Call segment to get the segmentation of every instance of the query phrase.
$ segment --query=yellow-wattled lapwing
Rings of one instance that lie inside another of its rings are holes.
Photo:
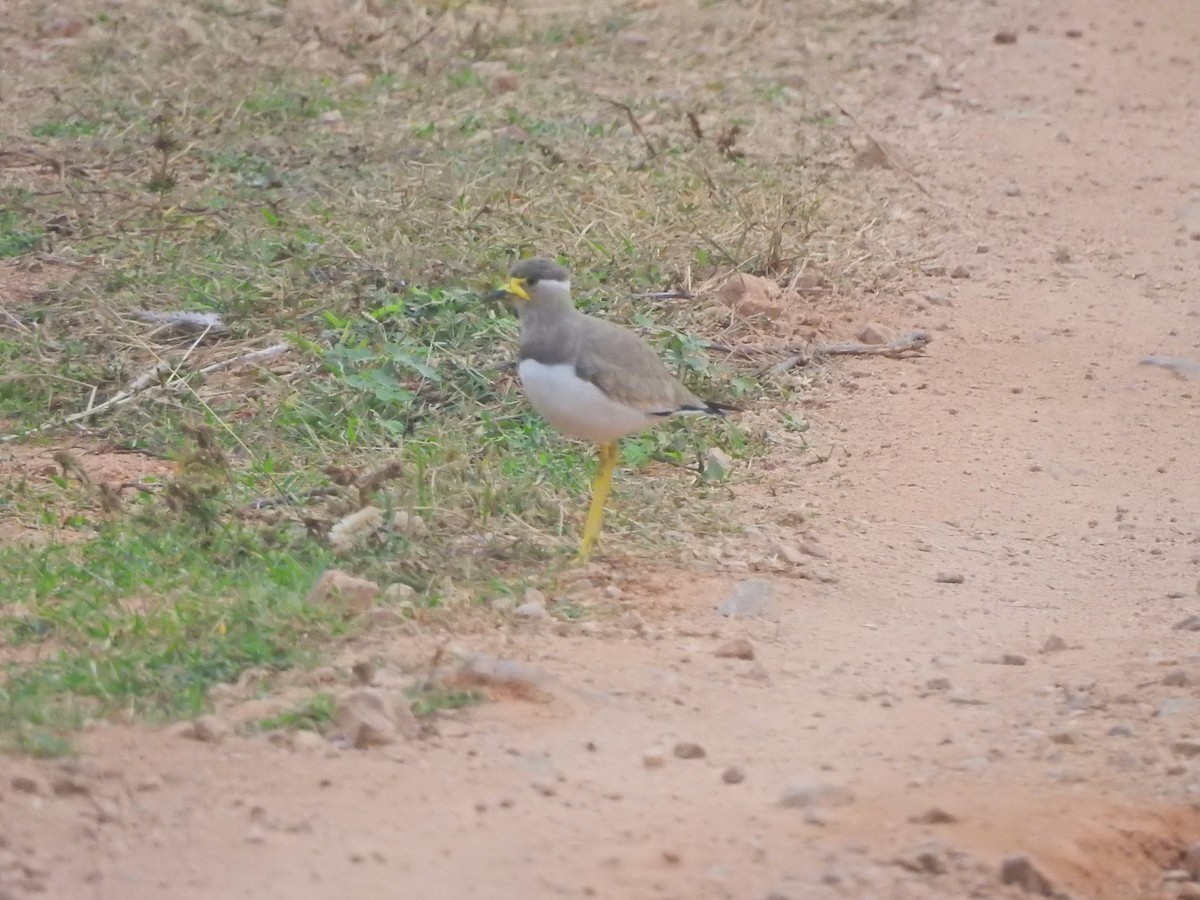
[[[583,314],[572,305],[569,271],[551,260],[537,257],[520,261],[512,267],[506,287],[488,295],[489,300],[505,299],[513,303],[521,324],[519,378],[532,405],[550,424],[571,438],[598,444],[599,465],[592,487],[592,498],[580,550],[580,558],[587,559],[598,537],[616,463],[619,438],[653,427],[676,415],[721,415],[736,408],[703,400],[679,383],[651,347],[633,332],[621,326]]]

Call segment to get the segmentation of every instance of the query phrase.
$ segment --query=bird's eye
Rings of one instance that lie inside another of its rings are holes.
[[[527,286],[531,287],[537,284],[538,280],[537,278],[528,278],[525,282]]]

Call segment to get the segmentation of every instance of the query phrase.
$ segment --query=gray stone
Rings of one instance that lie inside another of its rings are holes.
[[[395,582],[387,586],[383,593],[383,599],[390,604],[399,604],[408,601],[412,601],[416,596],[416,590],[408,584],[401,582]]]
[[[899,856],[894,859],[895,864],[909,871],[919,874],[938,875],[946,873],[948,869],[940,848],[934,847],[924,847],[910,854]]]
[[[853,802],[853,794],[843,786],[829,782],[811,780],[809,781],[797,781],[785,787],[780,798],[780,804],[785,807],[794,808],[808,808],[820,805],[832,806],[843,805]]]
[[[1173,630],[1196,632],[1200,630],[1200,615],[1193,615],[1184,619],[1172,626]]]
[[[1172,745],[1172,750],[1177,754],[1186,758],[1191,758],[1200,755],[1200,740],[1188,739],[1178,739]]]
[[[522,603],[513,610],[514,616],[531,621],[548,619],[549,615],[545,607],[542,603],[534,601]]]
[[[742,783],[746,777],[744,770],[737,766],[729,766],[723,772],[721,778],[723,783],[732,785]]]
[[[819,559],[826,560],[830,559],[830,554],[823,546],[813,541],[805,541],[799,545],[799,551],[808,556]]]
[[[999,877],[1001,883],[1005,885],[1015,885],[1027,892],[1037,896],[1052,897],[1056,893],[1051,881],[1035,867],[1029,856],[1021,855],[1012,855],[1004,858],[1001,863]]]
[[[959,572],[951,572],[941,571],[936,574],[935,579],[936,583],[953,584],[962,584],[965,580],[965,576]]]
[[[218,743],[224,740],[231,732],[231,728],[227,722],[212,714],[200,716],[193,723],[193,738],[199,741],[213,743]]]
[[[1200,701],[1194,697],[1170,697],[1161,702],[1154,713],[1156,717],[1166,718],[1186,714],[1191,715],[1200,713]]]
[[[1190,878],[1196,881],[1200,881],[1200,842],[1193,842],[1186,850],[1181,865],[1183,869],[1187,872]]]
[[[719,613],[723,616],[731,618],[747,618],[760,617],[766,614],[769,608],[770,584],[759,578],[740,582],[734,586],[733,594],[719,607]]]
[[[962,690],[953,690],[947,696],[948,702],[957,705],[968,705],[977,706],[987,705],[987,701],[981,700],[969,694]]]
[[[701,759],[706,756],[706,752],[702,746],[693,742],[678,742],[674,747],[673,753],[677,758],[684,759]]]
[[[1059,652],[1067,649],[1067,645],[1064,639],[1057,635],[1050,635],[1043,645],[1041,653],[1046,653]]]
[[[859,330],[857,337],[860,342],[870,345],[885,345],[895,338],[894,330],[875,322],[869,322]]]

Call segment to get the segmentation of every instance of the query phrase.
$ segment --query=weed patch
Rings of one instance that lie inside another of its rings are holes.
[[[0,627],[17,648],[0,695],[0,729],[14,745],[39,754],[62,751],[74,725],[96,715],[182,716],[201,709],[207,687],[254,669],[293,666],[347,627],[304,605],[305,590],[333,558],[326,539],[332,523],[371,504],[382,522],[336,562],[359,576],[411,585],[426,608],[474,601],[490,585],[550,580],[574,553],[594,462],[592,449],[565,441],[529,410],[515,381],[516,320],[478,298],[521,254],[554,254],[573,271],[581,307],[638,330],[698,394],[749,407],[787,402],[806,382],[711,348],[761,338],[760,326],[709,300],[713,287],[734,269],[789,280],[817,267],[836,281],[863,255],[825,232],[831,168],[819,162],[836,140],[823,113],[769,73],[726,82],[687,57],[689,47],[713,43],[721,17],[706,6],[680,28],[673,90],[627,80],[640,58],[636,15],[529,16],[516,5],[382,4],[367,18],[348,8],[316,23],[292,4],[236,17],[220,4],[192,8],[185,28],[160,5],[138,0],[92,19],[78,49],[21,73],[3,120],[23,145],[0,169],[0,259],[20,257],[61,274],[46,291],[0,307],[0,416],[7,440],[83,442],[171,459],[176,476],[127,484],[87,478],[66,465],[54,477],[25,475],[0,484],[0,513],[26,528],[73,528],[72,542],[1,550]],[[674,554],[735,526],[727,512],[731,473],[705,459],[711,446],[746,461],[766,451],[762,430],[734,420],[671,426],[627,440],[604,540],[628,553]],[[163,317],[178,311],[212,316],[197,328]],[[125,49],[126,34],[139,34],[138,53]],[[295,720],[319,724],[315,708]]]

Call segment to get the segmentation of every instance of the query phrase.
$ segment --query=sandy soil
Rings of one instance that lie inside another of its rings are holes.
[[[768,542],[787,540],[797,521],[830,557],[776,570],[763,614],[731,621],[716,610],[747,574],[733,562],[660,572],[600,560],[583,574],[626,612],[588,627],[515,624],[484,633],[451,635],[453,648],[526,662],[547,675],[538,700],[505,699],[442,718],[435,735],[370,751],[229,736],[217,744],[184,739],[173,730],[109,726],[92,730],[76,764],[0,761],[0,896],[73,898],[384,897],[469,898],[998,898],[1059,893],[1079,898],[1200,897],[1200,886],[1177,871],[1200,829],[1200,634],[1172,627],[1200,609],[1200,383],[1139,362],[1151,352],[1200,360],[1200,22],[1191,0],[1021,0],[1001,5],[932,0],[895,5],[890,43],[862,36],[861,124],[903,156],[929,197],[899,171],[873,172],[896,240],[921,243],[932,259],[911,292],[861,313],[898,329],[927,328],[937,337],[925,359],[851,361],[808,412],[828,462],[790,469],[778,458],[772,495],[746,489],[742,512]],[[417,671],[448,636],[383,630],[353,653]],[[1053,887],[1014,867],[1021,885],[1000,883],[1001,859],[1022,853]],[[750,641],[753,660],[716,655],[733,638]],[[316,676],[346,680],[351,656]],[[702,758],[676,756],[678,742],[700,744]]]

